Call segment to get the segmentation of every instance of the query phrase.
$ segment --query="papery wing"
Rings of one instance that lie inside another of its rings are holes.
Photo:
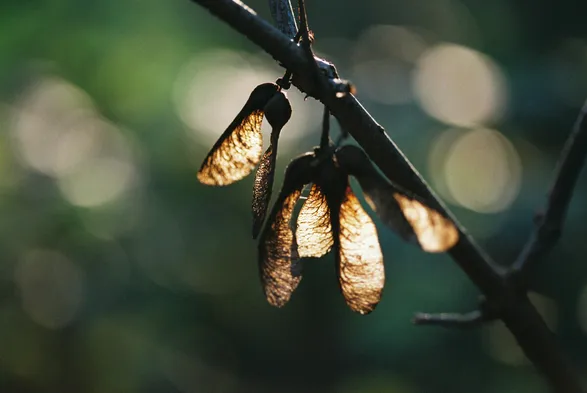
[[[239,113],[212,148],[205,159],[197,175],[200,182],[207,185],[220,186],[228,185],[245,177],[249,174],[260,160],[262,153],[262,137],[261,128],[264,115],[263,109],[280,88],[272,83],[265,83],[256,87]]]
[[[381,299],[385,279],[383,257],[379,243],[376,227],[362,207],[360,202],[349,187],[348,187],[339,212],[340,231],[337,258],[339,284],[347,304],[353,311],[363,314],[371,313]]]
[[[286,169],[283,185],[269,217],[259,239],[259,269],[264,292],[269,303],[280,308],[287,302],[301,280],[301,274],[292,275],[292,258],[296,257],[294,232],[291,228],[291,222],[294,209],[303,187],[307,184],[311,164],[314,159],[313,155],[309,154],[295,159],[290,163]]]
[[[454,246],[458,240],[459,234],[457,229],[453,222],[434,209],[430,207],[420,198],[387,181],[374,167],[364,152],[355,146],[343,146],[337,153],[337,158],[345,170],[350,174],[356,177],[360,184],[367,202],[385,224],[407,240],[417,242],[425,252],[443,252]]]
[[[443,252],[451,248],[458,240],[459,234],[454,224],[437,211],[433,209],[413,195],[409,195],[388,184],[370,184],[364,181],[365,185],[363,189],[368,203],[386,225],[393,229],[405,239],[417,242],[425,252]]]
[[[271,145],[263,155],[255,176],[253,191],[252,209],[253,215],[253,238],[256,239],[265,219],[271,196],[275,170],[276,160],[276,152]]]
[[[229,127],[224,133],[212,149],[204,161],[197,175],[200,182],[204,184],[218,186],[228,185],[245,177],[250,174],[261,158],[262,150],[262,134],[261,129],[263,117],[263,112],[260,110],[255,110],[238,124],[233,128]]]
[[[260,260],[261,278],[265,294],[269,303],[277,307],[281,307],[290,300],[291,295],[301,280],[301,276],[293,276],[291,270],[291,256],[294,237],[293,232],[290,227],[290,222],[295,205],[300,195],[300,191],[296,190],[284,198],[279,205],[276,205],[277,211],[273,218],[269,223],[263,234],[260,244]]]
[[[329,252],[333,244],[333,237],[330,216],[330,211],[325,194],[322,191],[320,187],[314,184],[311,189],[310,193],[303,205],[298,216],[297,221],[296,237],[299,257],[320,257]]]
[[[264,154],[257,170],[254,183],[252,207],[253,217],[253,238],[256,238],[264,222],[271,197],[276,163],[279,136],[282,129],[291,117],[292,110],[288,99],[284,92],[280,91],[272,97],[264,108],[266,119],[272,127],[271,138],[271,144]]]
[[[410,224],[417,238],[418,242],[424,251],[431,252],[442,252],[446,251],[455,245],[459,238],[458,230],[452,222],[437,211],[431,208],[424,203],[401,193],[395,192],[392,197],[398,202],[405,218]]]

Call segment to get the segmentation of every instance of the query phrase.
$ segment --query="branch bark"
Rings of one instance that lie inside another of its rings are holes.
[[[318,84],[313,76],[313,63],[307,58],[303,49],[274,27],[256,15],[253,11],[238,0],[191,0],[205,8],[264,50],[294,74],[293,84],[303,92],[312,96],[327,106],[345,131],[352,135],[373,161],[389,179],[425,198],[430,205],[453,219],[460,233],[460,240],[449,252],[452,258],[479,289],[507,326],[528,358],[545,378],[554,391],[564,393],[575,393],[584,392],[581,379],[560,350],[553,335],[523,291],[519,291],[512,283],[506,271],[498,266],[473,240],[437,197],[424,180],[378,123],[371,116],[352,94],[348,94],[341,98],[337,97],[339,90],[333,82],[325,78]]]
[[[569,137],[566,142],[557,167],[555,178],[550,190],[546,204],[542,212],[536,215],[537,227],[512,267],[513,273],[519,275],[524,279],[539,258],[549,251],[559,239],[570,201],[573,194],[574,188],[587,156],[587,103],[585,103]]]

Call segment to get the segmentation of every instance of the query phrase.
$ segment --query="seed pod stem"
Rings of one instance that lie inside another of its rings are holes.
[[[297,25],[292,6],[290,0],[269,0],[269,6],[271,14],[279,30],[290,38],[294,38],[298,31]]]

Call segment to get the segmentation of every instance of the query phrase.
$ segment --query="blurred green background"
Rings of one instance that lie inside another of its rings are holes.
[[[251,177],[226,188],[209,188],[198,183],[195,174],[206,153],[258,83],[276,80],[282,70],[248,41],[190,1],[139,1],[7,0],[0,7],[0,392],[210,392],[217,393],[262,392],[412,393],[427,392],[546,392],[544,384],[499,322],[466,332],[411,326],[413,312],[468,311],[475,308],[478,292],[446,255],[425,255],[379,225],[379,233],[386,261],[387,283],[382,302],[372,314],[363,317],[348,310],[337,288],[332,256],[307,264],[304,279],[286,308],[274,309],[265,302],[257,275],[256,244],[250,237]],[[336,62],[340,75],[355,82],[361,100],[484,247],[500,263],[511,264],[532,229],[532,214],[543,204],[558,154],[587,93],[587,6],[575,0],[519,0],[307,1],[318,53]],[[556,333],[561,346],[581,371],[587,372],[587,232],[586,175],[581,175],[561,241],[534,273],[532,298]],[[291,158],[318,143],[321,107],[292,88],[293,119],[281,133],[279,173]],[[269,18],[266,1],[248,2],[262,17]]]

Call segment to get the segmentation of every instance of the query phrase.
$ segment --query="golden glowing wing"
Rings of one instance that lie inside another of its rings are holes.
[[[284,93],[280,91],[273,96],[264,108],[266,119],[272,127],[271,138],[271,144],[262,157],[260,164],[255,176],[252,205],[253,221],[253,228],[252,233],[255,240],[263,224],[271,197],[273,184],[277,153],[278,141],[281,130],[290,119],[292,110],[289,101]]]
[[[291,228],[291,221],[294,209],[303,187],[308,181],[308,175],[314,156],[310,154],[294,159],[287,167],[282,188],[259,239],[259,269],[264,292],[269,303],[279,308],[289,301],[291,295],[301,280],[301,274],[292,275],[292,259],[296,258],[294,234]]]
[[[274,178],[276,159],[276,152],[271,145],[264,154],[256,173],[254,182],[252,203],[253,223],[253,229],[252,231],[253,239],[256,239],[264,221],[270,200]]]
[[[281,307],[290,299],[291,295],[301,280],[301,276],[293,276],[291,270],[292,249],[293,241],[293,232],[290,227],[290,222],[295,205],[300,195],[300,191],[295,191],[286,197],[278,207],[279,209],[273,220],[268,225],[262,237],[259,250],[261,263],[261,277],[265,294],[269,303],[274,306]]]
[[[381,299],[385,278],[383,257],[379,243],[376,227],[359,202],[349,186],[340,208],[339,218],[340,222],[339,248],[337,258],[339,282],[342,292],[347,304],[353,311],[363,314],[371,313]]]
[[[453,223],[438,212],[419,200],[413,195],[409,196],[405,193],[386,183],[378,184],[374,181],[359,180],[364,192],[366,201],[388,227],[392,228],[406,240],[417,242],[425,252],[443,252],[455,245],[460,235]]]
[[[257,109],[239,123],[234,130],[227,129],[220,139],[212,149],[206,158],[197,175],[200,182],[204,184],[218,186],[228,185],[245,177],[251,172],[260,160],[262,152],[262,134],[261,129],[263,117],[263,112]]]
[[[200,182],[207,185],[220,186],[228,185],[245,177],[250,173],[260,160],[262,153],[262,137],[261,128],[264,114],[263,109],[270,99],[275,95],[279,88],[276,84],[266,83],[256,87],[239,113],[212,148],[205,159],[197,175]]]
[[[438,212],[417,200],[397,192],[392,195],[398,203],[402,211],[405,218],[410,224],[417,238],[418,242],[424,251],[431,252],[443,252],[454,246],[458,240],[459,234],[453,223]]]
[[[349,146],[341,147],[337,153],[337,158],[342,167],[350,174],[356,177],[360,184],[369,205],[377,214],[383,223],[395,231],[404,239],[418,243],[425,252],[443,252],[455,245],[459,237],[459,233],[452,221],[427,205],[424,201],[395,185],[389,183],[374,167],[364,152],[355,146]]]
[[[326,197],[319,187],[315,183],[312,187],[309,195],[302,207],[298,216],[297,221],[296,238],[299,256],[302,257],[320,257],[329,252],[333,244],[333,240],[332,229],[330,219],[330,210],[327,203]]]

